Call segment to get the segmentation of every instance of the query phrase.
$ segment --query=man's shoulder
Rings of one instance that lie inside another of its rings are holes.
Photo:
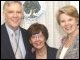
[[[20,26],[20,30],[23,32],[27,32],[27,30],[21,27]]]
[[[6,28],[4,23],[2,26],[1,24],[1,34],[5,32],[6,32]]]
[[[2,24],[1,27],[1,29],[5,27],[5,24]]]
[[[23,35],[24,34],[28,34],[28,31],[25,29],[21,27],[20,28],[20,29]]]

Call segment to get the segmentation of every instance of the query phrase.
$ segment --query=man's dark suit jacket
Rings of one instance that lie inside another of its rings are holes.
[[[47,59],[56,59],[57,50],[58,49],[54,48],[49,47],[46,43],[47,49]],[[33,54],[29,56],[29,59],[36,59],[36,56],[35,51]]]
[[[5,26],[5,25],[4,23],[1,27],[1,59],[15,59],[15,56],[12,49],[10,42],[9,36],[7,30]],[[28,59],[28,55],[30,51],[29,48],[30,47],[29,43],[27,39],[28,35],[27,37],[28,33],[28,32],[22,28],[20,27],[21,32],[22,34],[23,40],[26,50],[26,59]]]

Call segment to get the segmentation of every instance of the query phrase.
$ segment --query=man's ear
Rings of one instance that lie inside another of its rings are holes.
[[[4,10],[1,14],[1,17],[2,15],[4,19],[5,17],[6,12]]]
[[[1,12],[2,19],[4,20],[5,23],[6,14],[5,16],[6,13],[5,12]]]

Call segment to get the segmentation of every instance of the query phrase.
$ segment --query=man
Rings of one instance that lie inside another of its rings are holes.
[[[20,27],[21,20],[23,19],[23,9],[22,5],[20,1],[7,1],[4,3],[3,10],[3,14],[5,18],[5,22],[1,27],[1,59],[23,59],[28,58],[28,51],[30,54],[29,47],[29,42],[27,41],[28,33],[27,31]],[[17,42],[16,43],[12,41],[14,41],[17,40]],[[15,35],[15,38],[13,38],[13,35]],[[19,55],[21,56],[18,56]],[[16,57],[17,56],[19,57]]]

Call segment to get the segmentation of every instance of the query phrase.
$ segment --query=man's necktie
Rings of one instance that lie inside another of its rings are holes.
[[[12,45],[15,56],[16,59],[22,59],[22,56],[19,45],[19,38],[17,42],[16,34],[14,33],[12,34],[13,38],[13,44]]]

